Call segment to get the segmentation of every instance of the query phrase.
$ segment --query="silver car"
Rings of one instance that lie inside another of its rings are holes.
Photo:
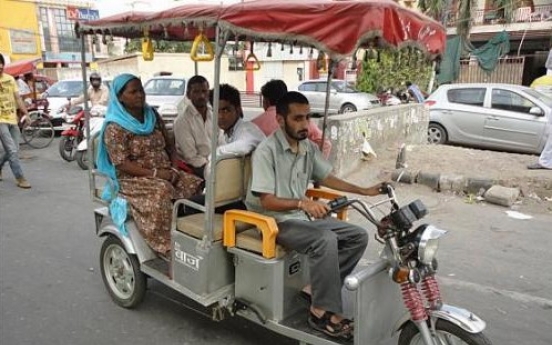
[[[430,143],[443,144],[448,142],[509,151],[536,153],[540,153],[544,146],[547,135],[547,127],[552,115],[552,98],[530,88],[518,85],[500,84],[451,84],[440,86],[424,103],[429,107],[430,115],[430,121],[428,131],[428,139]]]
[[[358,91],[345,81],[336,79],[331,81],[329,109],[329,113],[340,113],[355,112],[381,106],[380,101],[375,95]],[[324,114],[327,85],[327,79],[305,81],[298,86],[299,91],[306,96],[309,101],[311,112],[315,114]]]
[[[148,80],[144,85],[147,103],[156,108],[168,127],[172,129],[172,124],[179,113],[183,112],[186,96],[186,79],[173,76],[157,76]]]

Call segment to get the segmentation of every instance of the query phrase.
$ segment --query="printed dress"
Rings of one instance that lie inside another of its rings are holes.
[[[165,148],[165,140],[161,131],[157,128],[149,135],[136,135],[124,129],[117,124],[111,123],[105,129],[104,139],[110,159],[116,168],[120,189],[119,194],[127,200],[130,206],[130,212],[145,240],[154,251],[164,254],[168,252],[171,246],[170,235],[173,201],[175,199],[188,198],[199,193],[199,188],[203,180],[193,175],[180,171],[180,179],[173,185],[168,181],[159,178],[145,177],[137,177],[118,170],[116,166],[128,160],[146,169],[171,169],[171,163]]]

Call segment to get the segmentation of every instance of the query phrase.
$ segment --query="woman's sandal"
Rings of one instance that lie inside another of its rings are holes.
[[[329,336],[335,338],[339,338],[347,340],[352,340],[353,336],[353,330],[352,321],[345,319],[341,320],[341,322],[337,323],[332,322],[331,318],[334,314],[326,311],[321,317],[318,317],[311,312],[309,316],[308,321],[309,326],[316,330],[320,331]]]

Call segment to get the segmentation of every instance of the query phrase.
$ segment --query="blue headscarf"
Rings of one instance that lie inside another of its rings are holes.
[[[108,124],[113,122],[130,132],[137,135],[147,135],[153,132],[156,122],[156,117],[152,108],[146,104],[144,108],[144,119],[143,123],[139,121],[129,113],[127,111],[118,99],[119,94],[130,81],[138,78],[131,74],[121,74],[114,79],[111,86],[106,117],[100,134],[98,152],[96,160],[97,170],[106,175],[110,178],[112,184],[106,184],[103,190],[102,199],[110,202],[109,208],[113,220],[122,234],[126,236],[127,232],[124,224],[127,217],[127,201],[117,195],[119,188],[119,184],[117,179],[116,170],[110,159],[104,140],[105,129]]]

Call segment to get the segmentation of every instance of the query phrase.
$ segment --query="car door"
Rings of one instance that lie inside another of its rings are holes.
[[[310,107],[312,113],[318,113],[320,112],[319,105],[317,107],[317,100],[318,96],[317,87],[317,82],[305,82],[298,87],[298,90],[308,99]]]
[[[447,95],[448,105],[439,110],[440,114],[440,121],[448,132],[449,140],[454,142],[474,145],[478,145],[481,143],[485,118],[485,111],[484,104],[487,91],[487,87],[470,87],[468,88],[452,88],[447,91]]]
[[[544,115],[544,110],[534,102],[526,95],[520,92],[499,87],[493,87],[491,93],[491,108],[485,119],[483,138],[483,144],[487,146],[492,146],[498,148],[538,152],[547,121]],[[530,109],[537,108],[541,110],[542,115],[531,114]]]
[[[316,106],[319,110],[318,112],[322,114],[324,113],[326,100],[327,87],[328,83],[324,81],[316,82]],[[330,96],[329,111],[331,113],[336,112],[335,108],[336,98],[336,94],[335,90],[332,92],[330,92]]]

